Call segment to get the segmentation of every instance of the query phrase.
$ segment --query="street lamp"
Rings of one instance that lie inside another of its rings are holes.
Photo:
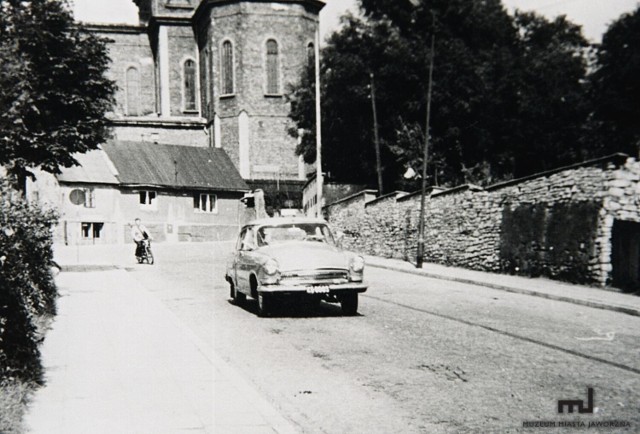
[[[425,210],[426,183],[427,171],[427,165],[429,142],[430,119],[431,103],[433,68],[433,63],[435,52],[435,15],[432,11],[432,26],[431,45],[429,71],[426,114],[426,123],[424,143],[422,172],[421,193],[421,201],[419,223],[416,268],[422,268],[424,252]],[[413,5],[417,7],[417,0],[410,0]]]

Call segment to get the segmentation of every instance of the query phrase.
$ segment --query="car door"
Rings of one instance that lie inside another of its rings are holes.
[[[236,280],[238,288],[242,292],[249,294],[250,292],[250,279],[251,271],[255,266],[252,253],[255,247],[255,234],[252,226],[244,229],[239,242],[239,248],[237,252],[236,275]]]
[[[241,245],[246,229],[242,229],[236,241],[227,269],[227,274],[231,279],[236,287],[238,286],[237,274],[237,270],[240,250]]]

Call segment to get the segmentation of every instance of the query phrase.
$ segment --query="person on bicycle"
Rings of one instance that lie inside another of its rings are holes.
[[[141,220],[138,218],[136,218],[133,226],[131,231],[131,235],[133,239],[136,244],[135,256],[139,258],[139,257],[143,256],[143,248],[145,240],[151,239],[150,233],[145,226],[141,224]]]

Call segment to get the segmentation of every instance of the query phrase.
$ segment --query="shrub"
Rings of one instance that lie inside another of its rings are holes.
[[[0,197],[2,201],[0,205],[0,379],[16,377],[26,381],[40,382],[42,371],[40,363],[38,345],[40,339],[36,329],[36,319],[41,315],[55,313],[55,301],[57,293],[51,270],[54,265],[52,247],[52,229],[58,219],[53,211],[45,211],[19,197],[5,182],[0,187]]]

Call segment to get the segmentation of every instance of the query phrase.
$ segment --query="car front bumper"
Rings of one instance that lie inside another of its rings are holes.
[[[305,294],[312,295],[338,295],[349,292],[354,292],[361,293],[367,291],[367,286],[362,282],[349,282],[347,283],[321,285],[306,285],[302,284],[294,285],[281,284],[261,285],[258,289],[258,293],[274,295],[301,295]]]

